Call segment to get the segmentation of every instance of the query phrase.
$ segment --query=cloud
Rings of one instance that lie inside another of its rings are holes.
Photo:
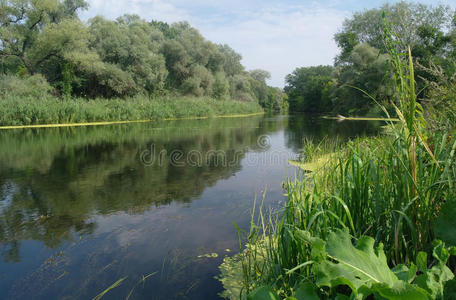
[[[89,10],[81,13],[81,19],[87,19],[96,15],[101,15],[107,18],[114,19],[125,14],[137,14],[147,20],[157,19],[172,23],[175,22],[187,20],[192,17],[188,14],[187,14],[185,9],[179,8],[172,4],[171,2],[162,0],[121,0],[117,1],[97,0],[88,0],[89,5]]]
[[[271,85],[283,87],[285,76],[293,71],[296,67],[326,64],[332,64],[334,58],[338,51],[337,47],[333,39],[334,35],[340,27],[347,13],[330,9],[299,6],[286,7],[274,6],[262,10],[258,12],[253,12],[239,21],[215,26],[209,22],[200,21],[195,25],[209,40],[220,43],[226,43],[242,54],[244,65],[249,69],[262,68],[272,73]]]
[[[203,34],[207,39],[217,43],[228,44],[243,56],[243,63],[247,69],[264,69],[270,72],[272,77],[269,83],[275,86],[283,87],[285,76],[290,73],[297,67],[324,64],[331,64],[338,50],[333,40],[333,36],[341,25],[348,13],[328,3],[324,6],[316,2],[301,2],[290,0],[285,2],[250,0],[215,1],[203,0],[195,0],[190,2],[186,0],[129,0],[115,1],[89,0],[90,10],[81,15],[83,19],[99,14],[112,19],[126,13],[135,13],[147,20],[155,19],[170,22],[187,20]]]

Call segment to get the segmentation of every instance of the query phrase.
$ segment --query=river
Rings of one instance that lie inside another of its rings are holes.
[[[131,299],[216,299],[223,287],[215,277],[224,256],[240,252],[234,223],[247,230],[254,199],[264,199],[265,207],[279,208],[284,199],[281,183],[288,176],[292,177],[300,171],[288,164],[288,160],[297,158],[305,138],[312,138],[317,141],[325,136],[346,139],[362,134],[370,134],[376,131],[373,126],[358,122],[338,122],[298,115],[294,116],[264,116],[173,121],[93,127],[5,130],[0,132],[0,299],[91,299],[118,280],[124,278],[120,285],[106,294],[102,299],[125,299],[131,292]],[[139,284],[142,276],[152,275]]]

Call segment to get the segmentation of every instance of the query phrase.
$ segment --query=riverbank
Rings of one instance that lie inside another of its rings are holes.
[[[266,215],[254,209],[249,233],[237,228],[241,244],[240,254],[225,260],[221,267],[221,280],[226,290],[223,295],[231,299],[391,299],[456,299],[456,281],[454,277],[456,269],[456,238],[454,234],[456,207],[456,125],[447,116],[452,104],[440,110],[432,107],[432,100],[423,107],[417,99],[412,52],[402,55],[391,49],[390,55],[395,78],[394,87],[396,102],[392,103],[398,117],[393,120],[385,106],[379,104],[379,109],[384,112],[387,130],[376,137],[360,138],[344,143],[333,141],[307,141],[302,150],[301,161],[292,163],[305,171],[295,179],[287,179],[283,185],[287,198],[283,207],[279,212]],[[342,118],[340,120],[376,120],[371,118]]]
[[[345,144],[326,142],[315,144],[310,141],[305,147],[302,164],[316,166],[312,168],[304,167],[302,177],[287,180],[283,185],[288,199],[279,213],[268,215],[262,212],[252,217],[251,229],[244,235],[246,243],[239,255],[226,258],[221,266],[221,280],[226,290],[223,295],[231,299],[285,299],[343,299],[342,295],[352,298],[375,295],[374,299],[454,299],[456,283],[453,279],[456,266],[452,255],[456,255],[456,240],[452,229],[455,225],[454,214],[456,210],[455,161],[456,139],[445,132],[429,132],[427,142],[432,146],[432,156],[423,144],[411,143],[398,131],[394,131],[400,136],[387,134],[372,138],[360,138]]]
[[[37,98],[29,97],[5,96],[0,102],[0,126],[10,126],[6,128],[16,128],[21,126],[36,127],[48,127],[102,125],[131,122],[144,122],[148,121],[170,119],[203,118],[223,116],[234,116],[249,115],[264,112],[257,102],[245,102],[230,100],[219,100],[208,98],[181,97],[156,99],[144,97],[138,97],[127,99],[98,99],[90,100],[78,98],[64,99],[48,96]]]

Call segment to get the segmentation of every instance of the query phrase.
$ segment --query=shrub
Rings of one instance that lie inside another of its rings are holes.
[[[43,76],[38,74],[28,77],[22,78],[15,76],[5,75],[0,77],[0,95],[4,96],[9,95],[14,95],[22,97],[34,97],[39,98],[44,97],[50,94],[54,90]]]

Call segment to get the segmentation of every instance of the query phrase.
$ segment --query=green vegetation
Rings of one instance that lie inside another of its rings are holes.
[[[0,125],[14,125],[78,123],[104,121],[151,120],[174,118],[208,117],[222,115],[247,114],[261,112],[262,108],[255,102],[243,102],[224,100],[217,100],[210,98],[202,98],[187,97],[151,99],[144,97],[138,97],[126,99],[96,99],[90,100],[79,98],[73,98],[64,100],[50,96],[40,98],[15,96],[7,96],[0,101]]]
[[[366,91],[358,89],[374,102],[387,119],[391,119],[390,109],[398,118],[398,122],[387,121],[388,129],[384,134],[374,138],[358,138],[344,145],[337,142],[307,145],[304,150],[301,165],[307,172],[300,178],[284,183],[288,199],[283,209],[277,214],[264,215],[261,207],[256,220],[253,215],[249,233],[238,228],[240,240],[244,233],[247,245],[237,257],[226,259],[221,267],[222,281],[227,289],[224,295],[236,299],[454,299],[456,240],[453,229],[456,224],[451,214],[456,210],[456,136],[456,125],[451,118],[456,101],[451,87],[443,87],[436,81],[426,94],[434,96],[445,92],[445,99],[431,99],[424,107],[420,104],[412,50],[403,46],[401,36],[393,31],[394,27],[385,22],[383,36],[390,72],[386,76],[390,78],[391,103],[384,104]]]
[[[405,52],[410,45],[416,67],[415,77],[419,102],[441,99],[433,95],[431,82],[438,82],[448,87],[442,80],[451,77],[455,70],[456,46],[456,32],[455,11],[446,6],[430,6],[402,1],[393,5],[386,4],[379,8],[356,13],[350,18],[345,20],[342,28],[334,37],[341,52],[335,59],[335,66],[301,67],[286,77],[285,91],[289,96],[290,112],[334,113],[348,115],[362,115],[381,116],[383,113],[375,103],[359,89],[368,93],[393,113],[392,103],[398,104],[392,87],[391,68],[389,62],[388,47],[384,44],[385,38],[382,28],[383,22],[382,14],[386,14],[392,25],[399,52]]]
[[[58,101],[53,99],[36,104],[26,97],[50,98],[58,97],[63,107],[58,109],[63,115],[46,118],[25,113],[22,117],[5,123],[29,124],[47,120],[61,122],[73,118],[71,113],[66,114],[66,110],[75,110],[81,115],[86,115],[86,106],[82,100],[71,100],[71,97],[89,99],[127,99],[123,102],[115,100],[113,106],[122,105],[123,114],[129,118],[144,117],[136,112],[138,98],[169,99],[179,100],[183,97],[211,98],[215,100],[258,103],[265,109],[278,111],[282,110],[284,96],[280,89],[267,86],[266,81],[270,76],[268,72],[261,70],[246,71],[240,62],[242,57],[227,45],[218,45],[205,40],[198,31],[185,22],[171,24],[155,21],[148,22],[135,15],[125,15],[113,21],[98,16],[85,23],[78,19],[78,11],[89,8],[85,0],[7,0],[0,3],[0,105],[4,108],[12,101],[20,102],[24,109],[35,110],[34,106],[42,106]],[[111,120],[111,111],[93,113],[77,120]],[[93,108],[98,111],[107,105],[102,101]],[[220,112],[207,105],[208,114]],[[15,114],[15,111],[1,110],[1,114]],[[244,107],[240,103],[235,113],[240,113]],[[194,101],[190,101],[188,110],[193,110]],[[172,108],[174,104],[169,104],[162,111]],[[177,111],[172,117],[176,117],[182,113]],[[155,116],[153,112],[143,112],[144,116],[151,113]],[[201,112],[189,115],[199,116]]]

